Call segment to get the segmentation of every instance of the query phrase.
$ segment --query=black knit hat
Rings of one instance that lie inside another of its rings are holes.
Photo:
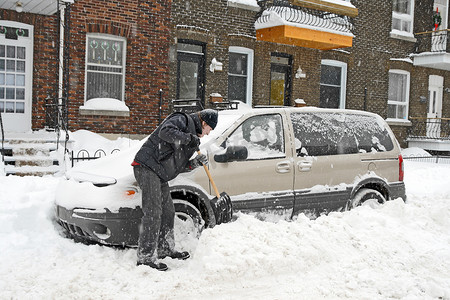
[[[206,122],[206,124],[210,126],[213,130],[216,126],[218,121],[218,113],[216,110],[210,109],[205,109],[201,111],[200,112],[200,116],[201,120]]]

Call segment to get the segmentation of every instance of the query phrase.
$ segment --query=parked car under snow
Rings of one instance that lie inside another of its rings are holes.
[[[230,195],[234,211],[267,215],[279,215],[289,219],[302,212],[312,216],[352,208],[372,198],[380,203],[397,198],[406,199],[403,178],[403,163],[398,143],[386,122],[378,115],[362,111],[321,109],[310,107],[272,107],[221,111],[217,128],[208,136],[203,138],[200,150],[208,156],[210,172],[219,189]],[[56,200],[56,213],[58,221],[73,239],[111,245],[136,246],[142,213],[140,209],[141,199],[140,191],[135,181],[130,163],[141,145],[135,147],[97,160],[78,165],[66,174],[67,179],[59,185]],[[197,233],[206,227],[212,227],[230,219],[230,215],[219,214],[223,209],[211,201],[215,194],[202,167],[191,172],[182,174],[169,183],[177,215]]]

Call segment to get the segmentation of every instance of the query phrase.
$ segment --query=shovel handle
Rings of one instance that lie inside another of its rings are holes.
[[[209,170],[207,166],[203,164],[203,166],[208,177],[214,190],[216,195],[218,199],[220,198],[220,194],[213,180]],[[201,155],[201,153],[199,149],[197,152],[198,155]]]

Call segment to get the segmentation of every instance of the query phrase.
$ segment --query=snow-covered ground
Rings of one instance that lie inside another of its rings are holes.
[[[348,212],[331,214],[311,221],[302,215],[292,222],[263,222],[247,215],[240,215],[235,222],[205,230],[199,239],[178,242],[178,246],[191,252],[192,256],[188,261],[164,260],[169,266],[169,271],[161,272],[142,266],[136,267],[136,249],[119,249],[96,245],[86,246],[64,238],[61,229],[55,224],[53,202],[60,177],[30,177],[0,176],[0,299],[450,299],[450,166],[405,161],[405,178],[408,200],[406,204],[399,200],[391,201],[378,208],[363,206]]]

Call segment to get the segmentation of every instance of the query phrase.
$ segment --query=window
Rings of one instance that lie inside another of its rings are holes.
[[[403,120],[407,120],[408,116],[409,94],[410,75],[409,72],[401,70],[389,70],[389,79],[388,102],[388,110],[387,115],[388,119]]]
[[[87,34],[86,57],[86,101],[95,98],[110,98],[124,101],[125,68],[126,48],[126,39],[115,36],[95,34]]]
[[[177,99],[190,100],[195,100],[200,101],[204,106],[204,92],[205,84],[204,80],[205,76],[205,59],[204,55],[205,45],[194,41],[179,40],[177,44]]]
[[[347,69],[347,64],[339,61],[329,60],[322,60],[321,69],[320,92],[320,107],[327,108],[339,108],[344,109],[345,107],[346,85]]]
[[[228,101],[237,100],[241,101],[250,105],[252,104],[252,91],[253,81],[252,77],[253,73],[253,50],[247,48],[237,47],[229,47],[229,60],[228,83]]]
[[[245,146],[248,151],[248,159],[261,159],[285,157],[284,140],[283,128],[281,116],[278,114],[273,114],[269,115],[262,115],[250,117],[241,124],[228,138],[226,142],[226,147],[233,145],[234,146]]]
[[[389,151],[393,149],[393,143],[387,130],[378,119],[371,116],[351,114],[325,113],[295,113],[291,114],[291,118],[293,126],[295,139],[295,144],[297,156],[321,156]]]
[[[393,0],[392,24],[392,30],[393,32],[413,37],[413,29],[414,7],[414,0]]]

